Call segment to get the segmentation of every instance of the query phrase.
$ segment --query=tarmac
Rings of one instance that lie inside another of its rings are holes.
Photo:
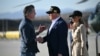
[[[16,40],[12,39],[14,40],[9,39],[11,40],[5,39],[0,39],[0,56],[20,56],[20,39]],[[94,33],[90,33],[88,36],[89,50],[88,49],[89,56],[96,56],[96,42],[95,44],[96,34]],[[49,56],[48,53],[47,43],[42,44],[38,43],[38,47],[40,51],[40,52],[35,55],[37,56]],[[98,48],[100,54],[100,41],[98,41]],[[42,36],[46,35],[46,31],[45,33],[42,33]],[[97,39],[100,40],[100,37]],[[69,37],[68,40],[69,42]],[[40,36],[41,36],[41,35],[40,34]]]

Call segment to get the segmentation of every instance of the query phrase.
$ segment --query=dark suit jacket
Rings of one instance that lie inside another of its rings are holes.
[[[66,22],[61,18],[60,17],[54,25],[49,34],[49,32],[46,34],[48,35],[43,38],[44,40],[45,41],[42,43],[47,42],[49,52],[49,56],[58,56],[58,53],[60,53],[64,56],[69,56],[68,46],[67,41],[67,36],[68,28]]]
[[[35,41],[36,36],[33,24],[32,23],[29,19],[23,19],[20,24],[19,29],[21,36],[21,52],[31,52],[35,53],[39,51],[37,47],[37,43]]]

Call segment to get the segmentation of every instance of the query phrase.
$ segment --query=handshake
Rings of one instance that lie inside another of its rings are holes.
[[[43,43],[43,38],[42,37],[38,37],[37,39],[36,37],[36,42]]]

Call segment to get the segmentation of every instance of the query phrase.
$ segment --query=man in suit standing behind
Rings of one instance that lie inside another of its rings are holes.
[[[49,14],[49,17],[52,22],[49,29],[48,30],[47,35],[46,36],[42,38],[43,37],[39,37],[38,36],[37,41],[41,43],[47,42],[49,52],[49,56],[69,56],[68,46],[67,41],[67,37],[68,27],[65,25],[67,25],[65,21],[61,18],[60,13],[60,9],[56,6],[51,6],[50,10],[45,13]]]
[[[39,52],[38,47],[37,49],[36,35],[37,35],[45,29],[45,26],[41,26],[40,25],[39,30],[36,34],[35,32],[34,25],[32,23],[33,18],[34,19],[36,12],[35,14],[35,9],[33,5],[28,5],[30,6],[26,6],[24,9],[24,13],[25,19],[22,19],[22,20],[20,24],[19,29],[21,36],[21,56],[35,56],[35,53]]]

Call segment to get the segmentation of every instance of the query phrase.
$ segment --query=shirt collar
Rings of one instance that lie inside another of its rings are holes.
[[[55,19],[51,21],[53,22],[56,22],[60,17],[60,16]]]
[[[32,22],[32,21],[27,18],[25,18],[25,21]]]

